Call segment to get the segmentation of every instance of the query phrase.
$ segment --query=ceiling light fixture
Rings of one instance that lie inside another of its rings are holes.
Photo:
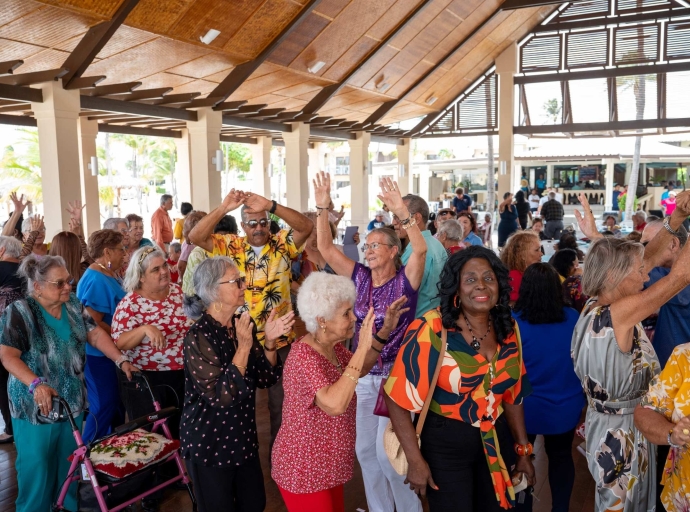
[[[205,44],[209,44],[214,40],[215,40],[220,33],[221,32],[215,29],[209,29],[207,33],[202,37],[200,37],[200,41]]]
[[[432,105],[436,102],[438,98],[437,97],[432,95],[433,96],[429,96],[425,101],[426,104],[428,105]]]
[[[317,62],[312,65],[312,66],[307,68],[308,71],[313,74],[317,73],[324,67],[325,63],[324,61],[317,61]]]

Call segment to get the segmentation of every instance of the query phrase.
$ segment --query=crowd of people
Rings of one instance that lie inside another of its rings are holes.
[[[543,435],[554,512],[568,511],[576,473],[571,448],[583,414],[588,466],[596,485],[596,510],[689,510],[690,425],[686,378],[690,373],[690,251],[683,222],[690,216],[690,191],[666,200],[666,219],[643,219],[638,240],[617,234],[607,218],[599,229],[584,193],[576,217],[589,245],[584,247],[563,225],[564,209],[555,191],[506,193],[498,208],[498,253],[491,248],[493,216],[472,211],[472,199],[459,187],[451,206],[431,215],[427,201],[414,194],[402,196],[394,180],[382,179],[379,198],[385,206],[366,228],[362,261],[351,259],[336,242],[343,211],[334,211],[329,174],[318,173],[313,184],[316,211],[299,212],[254,193],[233,189],[211,213],[182,202],[182,217],[173,223],[169,215],[174,198],[164,194],[151,221],[152,240],[145,239],[143,219],[135,214],[111,219],[84,239],[80,203],[69,204],[70,226],[47,243],[41,216],[22,217],[27,203],[12,194],[14,210],[0,237],[0,409],[7,428],[0,442],[14,442],[17,450],[18,511],[49,510],[68,469],[74,443],[68,423],[40,423],[58,394],[68,402],[86,441],[105,436],[124,422],[152,412],[151,401],[131,381],[133,371],[145,374],[161,406],[180,406],[169,422],[172,437],[178,439],[200,510],[262,511],[267,506],[263,472],[270,471],[289,512],[344,512],[344,484],[352,478],[356,459],[361,467],[368,509],[373,512],[421,512],[424,495],[431,511],[532,509],[534,439]],[[256,419],[257,388],[268,390],[271,468],[261,468]],[[141,501],[145,511],[157,510],[160,492]],[[77,510],[76,483],[71,486],[64,506]],[[555,239],[553,256],[545,258],[542,240]],[[239,210],[240,232],[232,212]]]

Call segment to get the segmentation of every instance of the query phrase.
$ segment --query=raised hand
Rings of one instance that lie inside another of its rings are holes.
[[[673,213],[677,212],[685,218],[690,216],[690,191],[681,191],[676,197],[676,208]]]
[[[82,212],[86,205],[82,205],[80,199],[73,202],[69,202],[66,211],[70,214],[70,218],[76,220],[81,224],[82,216]]]
[[[244,203],[247,208],[247,213],[259,213],[265,211],[269,211],[272,206],[272,200],[267,199],[260,195],[252,193],[246,193]]]
[[[238,351],[242,351],[249,352],[253,345],[253,323],[249,313],[246,311],[241,314],[240,318],[235,321],[235,328],[238,344]]]
[[[37,214],[32,217],[31,218],[30,227],[30,231],[32,232],[36,231],[38,232],[45,231],[45,228],[43,216]]]
[[[225,197],[222,203],[223,208],[228,212],[232,211],[236,209],[243,204],[245,199],[246,195],[243,191],[239,190],[232,189]]]
[[[578,198],[584,210],[584,216],[579,210],[575,210],[575,216],[581,231],[587,238],[592,239],[598,238],[604,236],[598,232],[595,219],[588,201],[584,193],[580,193]]]
[[[19,198],[16,192],[11,192],[10,197],[14,207],[14,211],[17,212],[22,213],[28,204],[29,203],[28,199],[25,201],[23,193]]]
[[[380,182],[381,192],[377,197],[388,206],[391,211],[399,218],[403,220],[408,217],[408,211],[402,199],[397,183],[388,177],[383,177]]]
[[[277,310],[272,309],[264,328],[265,338],[265,348],[272,349],[275,345],[275,340],[290,333],[295,322],[294,318],[295,314],[291,311],[284,315],[276,318]]]
[[[398,299],[389,305],[386,311],[383,325],[381,330],[386,337],[397,327],[400,316],[411,309],[408,307],[403,307],[407,302],[407,297],[403,296]]]
[[[315,177],[313,181],[316,205],[320,208],[328,208],[331,201],[330,193],[331,187],[330,178],[330,174],[320,171]]]

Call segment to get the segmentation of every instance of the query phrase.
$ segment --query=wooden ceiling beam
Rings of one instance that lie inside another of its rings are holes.
[[[391,144],[398,145],[404,145],[404,139],[389,136],[381,135],[371,135],[371,142]]]
[[[151,99],[157,99],[162,98],[168,93],[174,89],[170,87],[164,87],[166,88],[141,89],[137,90],[125,95],[113,95],[112,99],[116,99],[126,101],[133,101]]]
[[[358,124],[358,121],[347,121],[340,123],[337,127],[333,128],[337,130],[349,129],[355,125]]]
[[[99,132],[135,135],[152,136],[178,138],[182,138],[182,132],[175,130],[155,129],[113,125],[109,125],[104,123],[105,124],[99,124]]]
[[[25,116],[8,115],[4,114],[0,114],[0,124],[4,124],[20,126],[26,126],[37,127],[37,121],[33,117]]]
[[[312,113],[303,113],[292,119],[296,122],[306,122],[308,123],[315,119],[319,117],[318,114]]]
[[[292,125],[274,121],[269,121],[251,118],[246,118],[237,116],[223,115],[223,125],[262,130],[282,132],[292,132]]]
[[[502,6],[499,6],[492,14],[476,27],[447,53],[444,57],[428,70],[399,96],[397,99],[386,101],[373,113],[364,122],[375,123],[380,120],[397,105],[409,94],[441,67],[458,51],[470,40],[493,20],[502,10]]]
[[[42,103],[43,99],[42,90],[33,88],[8,85],[0,83],[0,99],[14,100],[28,102],[35,102]]]
[[[341,131],[331,130],[323,128],[310,128],[310,135],[316,137],[340,140],[353,140],[356,138],[356,134],[349,132],[345,131]]]
[[[17,86],[24,86],[46,82],[52,81],[62,77],[66,74],[68,70],[64,68],[60,68],[58,69],[48,70],[18,74],[8,75],[0,77],[0,84],[3,84]]]
[[[81,77],[99,53],[138,3],[140,0],[124,0],[114,15],[109,21],[105,21],[91,27],[77,45],[65,61],[62,66],[70,70],[63,78],[63,86],[67,89],[71,88],[75,79]]]
[[[252,105],[245,105],[238,108],[236,112],[238,115],[249,114],[257,114],[268,105],[266,104],[256,104]]]
[[[0,62],[0,75],[8,74],[12,74],[16,69],[25,62],[22,60],[13,60],[9,61]]]
[[[302,114],[302,111],[287,111],[281,113],[276,116],[276,119],[281,120],[292,120]]]
[[[240,137],[229,135],[220,135],[220,141],[223,142],[234,143],[257,144],[257,139],[250,137]]]
[[[224,102],[214,106],[213,110],[220,111],[236,111],[242,106],[249,102],[246,100],[241,100],[239,101]]]
[[[95,87],[101,82],[107,78],[104,74],[99,76],[80,77],[73,79],[70,85],[70,89],[74,89],[91,88]]]
[[[424,0],[418,4],[404,19],[365,57],[363,61],[353,68],[348,73],[339,83],[326,86],[303,108],[303,113],[314,113],[321,109],[350,79],[353,75],[369,62],[382,50],[386,47],[391,40],[395,37],[408,25],[412,22],[421,11],[434,1],[432,0]]]
[[[336,125],[340,123],[345,121],[345,119],[334,119],[330,116],[324,116],[320,117],[316,117],[308,123],[312,126],[329,124],[330,125],[334,124]]]
[[[1,107],[0,108],[0,112],[7,112],[26,111],[30,111],[32,108],[31,104],[27,103],[23,103],[25,104],[3,106]]]
[[[277,108],[269,109],[265,108],[256,113],[247,115],[247,117],[254,118],[252,117],[265,118],[276,118],[278,114],[279,114],[285,110],[285,108]]]
[[[322,0],[309,0],[304,5],[300,11],[285,27],[260,53],[255,59],[241,64],[232,69],[222,82],[207,96],[210,98],[215,98],[218,103],[222,103],[245,82],[248,77],[265,61],[281,42],[285,40]]]
[[[111,85],[97,86],[92,88],[84,89],[80,91],[82,95],[91,96],[103,96],[127,93],[132,91],[142,85],[142,82],[125,82],[127,83],[109,84]]]
[[[505,0],[501,7],[502,10],[512,10],[545,6],[549,5],[562,4],[562,0]],[[576,3],[584,1],[592,1],[590,0],[571,0],[571,3]]]
[[[197,121],[198,117],[196,112],[183,109],[166,107],[159,105],[152,105],[141,103],[124,101],[101,97],[81,96],[81,107],[83,108],[111,112],[169,119],[173,119],[185,121]]]
[[[156,99],[150,104],[155,105],[164,105],[184,103],[188,103],[192,101],[196,98],[202,94],[198,92],[192,92],[194,93],[171,94],[164,95],[161,99]]]

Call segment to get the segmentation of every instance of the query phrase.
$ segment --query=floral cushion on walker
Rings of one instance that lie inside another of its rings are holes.
[[[167,457],[179,448],[180,444],[178,440],[170,440],[159,434],[148,432],[142,429],[137,429],[127,434],[110,438],[94,446],[91,451],[90,458],[95,470],[114,478],[122,478]]]

